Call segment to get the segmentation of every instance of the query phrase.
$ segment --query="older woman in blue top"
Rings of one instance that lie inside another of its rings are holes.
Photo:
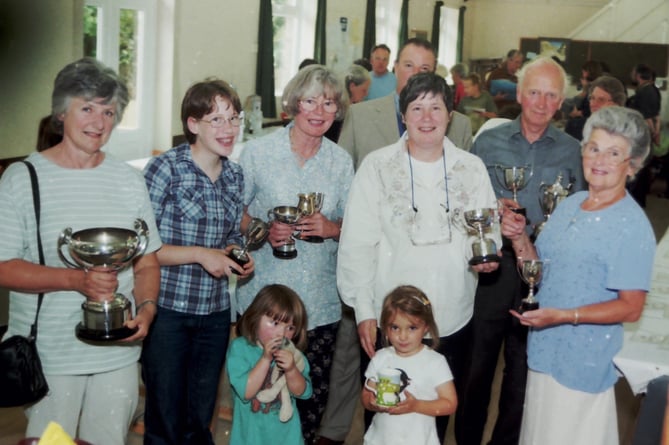
[[[528,364],[530,369],[521,432],[520,444],[608,444],[619,443],[613,386],[618,379],[612,360],[623,344],[623,322],[633,322],[640,317],[650,283],[655,244],[653,231],[644,213],[625,189],[626,180],[639,170],[649,152],[650,134],[642,116],[635,111],[615,106],[601,109],[590,117],[585,125],[582,149],[583,169],[589,190],[576,193],[558,206],[533,247],[526,233],[524,218],[510,211],[503,212],[502,233],[511,240],[518,258],[549,260],[538,294],[541,309],[512,314],[523,324],[531,327],[528,342]]]
[[[353,163],[347,152],[323,136],[335,119],[342,119],[348,107],[343,85],[331,71],[320,65],[311,65],[300,70],[284,89],[283,110],[294,119],[290,125],[267,136],[247,143],[239,159],[244,171],[244,202],[247,211],[241,227],[244,232],[250,217],[266,218],[268,210],[278,206],[297,206],[299,193],[320,192],[325,196],[322,209],[309,217],[303,218],[295,227],[274,221],[269,231],[268,242],[254,254],[255,264],[254,276],[239,288],[239,306],[246,309],[262,286],[274,283],[287,285],[296,291],[305,304],[308,316],[308,344],[306,355],[311,367],[313,395],[309,400],[297,401],[306,443],[312,442],[327,400],[330,369],[338,323],[342,314],[335,278],[336,260],[341,221],[353,175]],[[295,228],[302,232],[296,243],[298,254],[294,259],[282,259],[273,256],[273,248],[286,244]],[[323,243],[312,243],[300,241],[308,236],[317,236],[325,239]]]

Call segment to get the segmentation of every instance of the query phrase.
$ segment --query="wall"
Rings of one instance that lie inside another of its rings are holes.
[[[242,98],[254,93],[259,1],[209,0],[158,0],[159,32],[156,48],[158,66],[156,84],[161,91],[156,100],[156,121],[153,148],[166,149],[170,147],[172,136],[181,133],[179,111],[181,98],[190,84],[209,76],[221,77],[233,83]],[[0,83],[3,87],[0,98],[0,132],[3,142],[0,152],[0,160],[32,152],[36,138],[36,128],[39,118],[49,112],[50,92],[54,76],[65,63],[75,59],[81,54],[81,11],[83,0],[1,0],[0,5],[0,64],[11,69],[0,70]],[[452,7],[466,6],[463,56],[466,62],[476,58],[499,57],[518,45],[521,37],[566,37],[581,24],[607,4],[605,0],[445,0],[446,5]],[[362,0],[332,0],[328,2],[327,25],[329,37],[328,64],[339,69],[362,55],[362,39],[366,2]],[[431,30],[434,0],[411,0],[409,8],[409,29]],[[339,17],[348,17],[349,25],[346,35],[340,35]],[[667,0],[649,0],[663,5],[665,11]]]
[[[0,138],[2,142],[0,149],[0,159],[22,156],[34,150],[37,137],[37,128],[40,118],[50,113],[50,96],[55,76],[64,64],[77,59],[83,54],[83,39],[78,37],[82,35],[82,0],[1,0],[0,5],[0,83],[2,87],[0,93]]]

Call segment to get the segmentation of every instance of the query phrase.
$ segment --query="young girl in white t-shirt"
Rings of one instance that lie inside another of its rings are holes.
[[[430,302],[423,292],[412,286],[399,286],[385,298],[381,315],[381,331],[388,346],[376,352],[365,373],[367,388],[363,388],[361,397],[364,408],[376,412],[371,425],[364,437],[365,445],[381,444],[385,445],[415,443],[430,445],[439,445],[434,417],[453,414],[458,403],[452,374],[445,358],[422,342],[428,332],[432,340],[432,347],[436,348],[439,337]],[[378,404],[376,395],[379,370],[398,369],[401,375],[401,383],[398,404],[389,407]]]

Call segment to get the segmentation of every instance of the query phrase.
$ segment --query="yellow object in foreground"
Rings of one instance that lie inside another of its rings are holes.
[[[54,422],[50,422],[39,440],[38,445],[76,445],[72,438],[68,435],[60,425]]]

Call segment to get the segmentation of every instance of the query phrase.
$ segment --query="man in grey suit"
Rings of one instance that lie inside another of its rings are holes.
[[[338,144],[347,150],[353,158],[356,170],[365,156],[372,151],[396,142],[404,131],[404,127],[399,114],[399,105],[398,100],[399,94],[411,76],[419,72],[435,72],[437,64],[435,51],[430,42],[417,38],[408,40],[400,50],[394,65],[394,69],[397,80],[396,92],[384,97],[356,104],[348,110],[339,139]],[[457,112],[452,112],[449,128],[446,135],[458,147],[468,151],[472,144],[472,130],[469,118]]]
[[[396,92],[383,97],[358,103],[349,108],[337,143],[351,153],[356,170],[365,156],[372,151],[397,142],[404,130],[404,126],[399,113],[399,94],[411,76],[420,72],[435,72],[437,64],[435,51],[430,42],[422,39],[410,39],[401,47],[394,65],[394,69],[397,80]],[[331,370],[330,393],[326,409],[322,419],[317,445],[335,445],[342,444],[349,430],[356,407],[360,390],[360,346],[352,308],[344,307],[337,337],[335,354]],[[469,118],[453,111],[447,133],[450,140],[458,147],[468,150],[472,144],[472,130]],[[366,423],[372,417],[367,414]]]

